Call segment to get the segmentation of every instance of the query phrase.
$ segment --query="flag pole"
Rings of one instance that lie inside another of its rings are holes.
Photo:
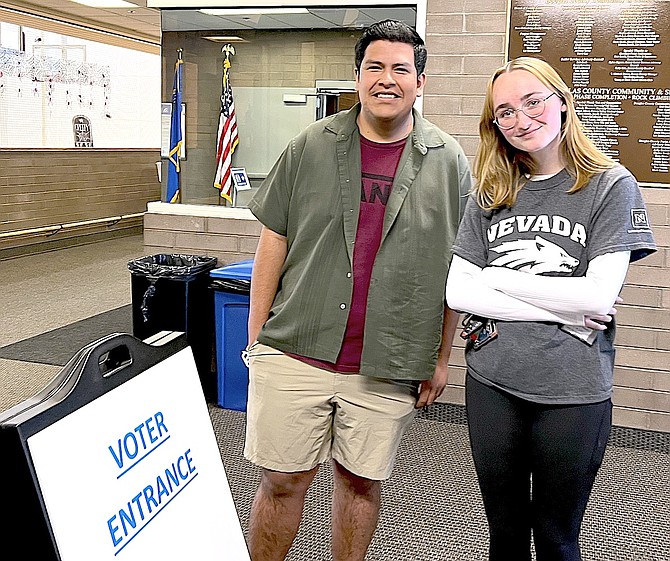
[[[214,187],[220,191],[220,196],[227,203],[234,205],[234,198],[235,191],[232,176],[232,156],[239,142],[236,117],[229,71],[231,67],[230,57],[236,53],[233,45],[227,44],[222,47],[221,51],[225,56],[223,63],[222,90],[220,98],[221,102],[221,108],[218,127],[216,150],[216,168],[214,182]]]
[[[181,121],[182,105],[182,68],[183,62],[182,58],[183,48],[177,49],[177,60],[175,64],[175,70],[171,103],[170,150],[168,156],[168,172],[166,194],[166,202],[173,203],[177,203],[181,202],[181,180],[180,182],[181,170],[180,159],[183,142]]]

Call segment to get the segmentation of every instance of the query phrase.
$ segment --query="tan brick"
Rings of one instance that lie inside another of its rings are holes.
[[[653,231],[656,242],[659,247],[670,247],[670,226],[653,226]]]
[[[624,285],[621,295],[626,305],[630,305],[648,307],[660,307],[662,304],[663,290],[659,288],[645,287],[628,285]]]
[[[641,191],[646,204],[653,204],[670,205],[670,191],[666,188],[641,187]]]
[[[146,245],[146,242],[143,246],[143,250],[145,255],[155,255],[163,253],[173,253],[172,249],[171,247],[167,248],[163,246]]]
[[[652,385],[654,389],[661,391],[670,392],[670,371],[666,369],[667,370],[661,371],[657,371],[653,372],[653,380]]]
[[[209,217],[207,221],[206,231],[215,234],[245,235],[248,236],[259,236],[262,228],[261,223],[255,219],[237,219],[215,218]]]
[[[218,235],[215,236],[203,234],[179,233],[176,236],[176,245],[187,248],[198,248],[202,250],[219,252],[222,251],[238,251],[238,237],[234,236]]]
[[[655,373],[651,371],[628,367],[615,366],[614,373],[614,385],[617,387],[621,387],[643,389],[664,389],[662,388],[655,388],[654,385]]]
[[[432,118],[434,124],[451,134],[473,134],[477,129],[479,120],[478,117],[469,116],[437,115]]]
[[[670,288],[670,276],[667,271],[659,267],[649,267],[638,265],[631,265],[626,276],[626,283],[634,285],[645,286],[660,287],[665,289]]]
[[[659,412],[651,412],[649,415],[649,429],[655,431],[666,432],[670,432],[670,414]]]
[[[143,242],[145,246],[162,247],[170,248],[175,246],[176,233],[173,231],[164,230],[146,229],[145,227],[143,236],[144,238]]]
[[[447,74],[462,75],[464,72],[464,57],[461,55],[454,56],[450,55],[438,55],[432,54],[432,51],[429,47],[429,53],[426,69],[429,81],[432,74],[433,75],[442,75]]]
[[[662,205],[656,204],[647,204],[647,208],[649,216],[649,219],[653,227],[658,226],[669,226],[670,224],[669,208],[667,204]]]
[[[434,76],[426,85],[426,95],[460,95],[483,94],[486,88],[487,78],[483,77],[459,76]]]
[[[632,366],[640,368],[661,370],[662,369],[667,369],[670,364],[670,351],[666,351],[653,349],[643,349],[628,347],[618,347],[616,355],[616,364],[622,366]]]
[[[621,325],[617,325],[616,340],[615,342],[617,347],[634,347],[646,349],[647,348],[658,348],[657,341],[657,332],[642,327]]]
[[[171,230],[175,230],[197,232],[205,232],[205,217],[181,215],[157,214],[147,213],[145,216],[145,223],[149,228]]]
[[[222,251],[217,253],[219,261],[219,266],[223,266],[254,258],[253,257],[253,254],[249,254],[241,252],[230,252]]]
[[[620,325],[633,326],[655,329],[670,329],[670,314],[667,309],[653,308],[630,307],[625,305],[618,306],[617,320]]]
[[[624,407],[613,406],[613,425],[623,427],[633,428],[645,430],[649,430],[651,424],[650,413],[647,411]]]
[[[427,13],[426,30],[426,45],[430,53],[432,50],[432,43],[434,39],[433,33],[461,33],[465,32],[465,15],[461,13],[439,14]]]
[[[658,253],[663,255],[663,267],[670,267],[670,248],[659,248],[657,252]]]
[[[462,101],[462,115],[470,115],[474,116],[479,120],[483,106],[484,100],[484,95],[480,96],[463,96]]]
[[[459,143],[470,160],[470,164],[472,165],[472,160],[476,153],[477,149],[479,145],[479,137],[475,135],[469,136],[460,135],[457,139]]]
[[[424,115],[428,118],[429,114],[432,122],[432,116],[437,115],[458,115],[462,113],[462,98],[459,96],[449,96],[427,95],[424,99],[424,107],[423,105]]]
[[[640,260],[636,261],[630,265],[631,268],[636,267],[665,267],[667,260],[667,249],[660,247],[656,251],[647,256]]]
[[[465,36],[461,34],[455,35],[440,35],[439,40],[433,41],[433,54],[460,54],[464,55],[481,54],[489,55],[499,53],[504,50],[505,40],[505,36],[502,32],[501,34],[491,34],[483,35],[469,34]],[[435,39],[439,37],[436,34]]]
[[[505,13],[507,4],[506,0],[430,0],[428,7],[429,13],[439,12],[440,13],[465,12],[473,13],[480,12],[489,12],[491,11]]]
[[[450,357],[449,364],[454,366],[465,367],[466,364],[464,355],[463,348],[453,348]]]
[[[476,75],[489,77],[496,69],[504,64],[506,59],[504,54],[500,53],[501,54],[483,54],[479,55],[469,54],[464,57],[464,74],[469,75]],[[485,93],[483,90],[482,95]]]
[[[657,341],[656,345],[658,349],[666,350],[670,351],[670,331],[656,331],[656,341]]]
[[[466,369],[464,367],[452,366],[450,364],[448,379],[449,385],[456,386],[464,386],[465,382]]]
[[[449,403],[463,405],[465,404],[465,396],[464,387],[458,386],[447,385],[443,393],[436,401],[440,403]]]
[[[247,253],[253,256],[255,253],[258,245],[259,237],[243,236],[239,238],[238,243],[239,251],[242,253]]]
[[[625,407],[670,413],[670,393],[652,390],[645,390],[621,387],[615,387],[613,394],[613,403]]]

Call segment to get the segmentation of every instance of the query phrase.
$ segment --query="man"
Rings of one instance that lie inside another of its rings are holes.
[[[381,481],[389,478],[401,436],[419,408],[434,402],[447,384],[447,365],[458,315],[444,307],[444,290],[453,241],[471,179],[468,162],[455,140],[422,118],[412,107],[424,89],[427,52],[423,41],[413,28],[389,19],[366,28],[355,47],[356,85],[360,101],[354,108],[313,123],[289,144],[248,206],[263,225],[252,274],[249,320],[250,379],[245,457],[263,468],[262,478],[252,506],[247,539],[253,561],[284,560],[302,519],[304,497],[321,463],[332,459],[334,485],[332,504],[332,551],[334,561],[363,560],[379,518]]]

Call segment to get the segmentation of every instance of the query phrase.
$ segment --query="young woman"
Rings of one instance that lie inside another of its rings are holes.
[[[490,79],[479,127],[481,139],[474,166],[476,184],[459,229],[445,295],[450,308],[468,313],[464,322],[467,367],[466,400],[472,451],[489,526],[490,561],[531,560],[531,529],[538,561],[581,561],[578,539],[582,519],[610,432],[615,327],[613,317],[629,263],[655,251],[655,244],[639,186],[630,172],[597,150],[583,132],[569,88],[552,67],[542,60],[521,56],[496,71]]]

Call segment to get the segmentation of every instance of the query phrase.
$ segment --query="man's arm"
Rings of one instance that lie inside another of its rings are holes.
[[[254,259],[250,295],[250,305],[248,321],[248,344],[254,343],[263,325],[268,318],[270,310],[276,294],[281,272],[287,253],[287,238],[263,226]]]
[[[453,340],[460,316],[459,312],[451,309],[445,305],[444,315],[442,329],[442,335],[441,344],[439,349],[435,372],[431,380],[425,380],[421,382],[419,394],[416,405],[417,408],[432,404],[443,392],[448,380],[448,363],[452,346]]]

